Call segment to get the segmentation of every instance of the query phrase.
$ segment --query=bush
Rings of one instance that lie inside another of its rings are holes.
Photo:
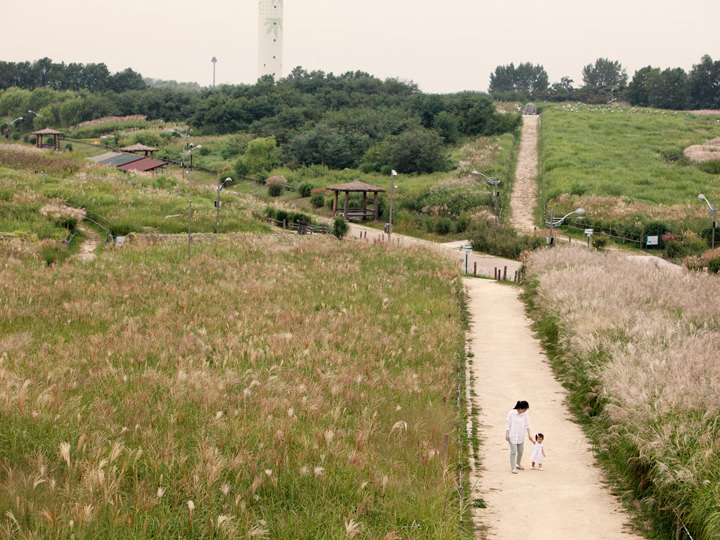
[[[314,186],[310,183],[308,182],[304,182],[299,185],[298,190],[299,193],[301,197],[306,198],[304,197],[309,197]]]
[[[437,222],[435,228],[437,233],[441,235],[445,235],[449,233],[452,227],[452,223],[450,219],[446,217],[441,217]]]
[[[711,160],[698,164],[698,168],[703,171],[710,174],[715,175],[720,174],[720,160]]]
[[[606,247],[608,240],[607,236],[602,234],[598,234],[593,236],[591,242],[592,247],[598,250],[602,250]]]
[[[713,257],[708,263],[708,272],[712,274],[716,274],[720,272],[720,257]]]
[[[281,222],[283,221],[288,222],[288,216],[289,216],[288,212],[284,210],[278,209],[275,213],[275,218],[276,220]]]
[[[267,205],[264,209],[264,213],[265,217],[270,218],[276,218],[276,209],[272,206]]]
[[[472,228],[470,234],[470,241],[474,250],[498,256],[514,259],[518,259],[523,251],[527,251],[541,247],[545,242],[544,238],[518,234],[514,229],[503,225],[490,226],[485,222],[477,222]]]
[[[65,150],[68,151],[72,152],[73,151],[73,147],[71,143],[67,143],[65,146]]]
[[[701,271],[705,266],[705,262],[701,257],[689,256],[683,260],[683,264],[688,270],[697,271]]]
[[[321,208],[325,205],[325,200],[324,196],[320,193],[316,193],[310,197],[310,201],[311,205],[315,208]]]
[[[269,184],[268,185],[268,193],[270,197],[277,197],[281,195],[284,189],[284,185],[277,183],[271,183]]]
[[[337,217],[334,222],[333,227],[333,234],[339,239],[343,239],[347,234],[349,230],[349,226],[343,217]]]

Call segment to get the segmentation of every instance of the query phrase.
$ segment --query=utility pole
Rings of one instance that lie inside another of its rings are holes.
[[[213,79],[212,88],[215,89],[215,67],[217,60],[217,58],[213,56],[211,60],[211,61],[213,65]]]

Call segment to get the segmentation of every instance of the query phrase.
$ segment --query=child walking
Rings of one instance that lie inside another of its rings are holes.
[[[543,459],[545,456],[545,454],[543,446],[544,436],[542,433],[538,433],[535,437],[535,443],[531,450],[531,454],[530,456],[532,469],[535,470],[536,468],[535,466],[537,462],[538,467],[537,470],[543,471]]]

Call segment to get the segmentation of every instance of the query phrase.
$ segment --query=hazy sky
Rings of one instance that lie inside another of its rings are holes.
[[[490,75],[497,65],[525,62],[544,65],[552,84],[567,74],[580,86],[582,67],[600,57],[621,61],[631,79],[634,71],[646,65],[690,69],[706,53],[720,60],[720,0],[605,0],[599,3],[582,0],[284,0],[284,75],[297,65],[336,74],[358,69],[382,78],[393,77],[416,82],[424,92],[487,91]],[[112,73],[129,67],[147,77],[197,82],[204,86],[212,84],[212,56],[217,57],[216,83],[253,83],[257,77],[258,0],[125,0],[119,3],[94,0],[0,0],[0,61],[31,61],[47,56],[58,62],[104,62]]]

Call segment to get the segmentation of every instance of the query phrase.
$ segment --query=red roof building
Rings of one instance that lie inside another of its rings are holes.
[[[125,172],[134,171],[144,172],[155,171],[164,167],[167,166],[167,162],[146,158],[141,158],[139,159],[116,167],[117,169]]]

